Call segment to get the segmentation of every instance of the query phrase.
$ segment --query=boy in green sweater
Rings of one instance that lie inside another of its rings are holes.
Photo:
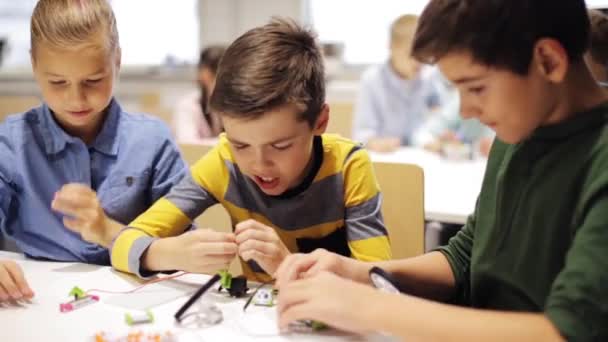
[[[608,161],[608,98],[594,80],[583,59],[589,37],[589,23],[584,0],[494,0],[431,0],[421,16],[413,48],[413,56],[424,62],[435,63],[460,92],[462,118],[476,118],[496,132],[476,210],[461,231],[443,248],[416,258],[373,263],[363,263],[323,251],[288,257],[277,270],[280,326],[285,327],[294,320],[315,319],[342,329],[359,332],[380,331],[409,340],[511,340],[515,341],[580,340],[608,340]],[[372,266],[378,266],[392,274],[406,295],[379,292],[370,287],[368,272]],[[360,310],[361,299],[366,300],[366,310]]]

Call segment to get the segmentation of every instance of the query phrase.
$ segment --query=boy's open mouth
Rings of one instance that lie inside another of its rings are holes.
[[[258,185],[263,189],[267,190],[275,188],[278,184],[279,182],[279,178],[277,177],[263,177],[255,175],[255,180]]]

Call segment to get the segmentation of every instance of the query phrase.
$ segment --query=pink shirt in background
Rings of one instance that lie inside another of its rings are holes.
[[[186,95],[178,101],[173,117],[173,128],[176,140],[179,142],[199,142],[205,139],[217,137],[221,131],[221,123],[219,118],[215,115],[211,115],[211,126],[204,119],[199,100],[200,98],[200,91],[196,90]]]

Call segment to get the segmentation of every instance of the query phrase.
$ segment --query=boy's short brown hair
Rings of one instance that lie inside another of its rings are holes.
[[[597,10],[589,10],[589,14],[591,31],[591,36],[589,49],[589,53],[595,62],[605,66],[608,68],[608,16],[605,14]]]
[[[210,102],[211,110],[221,115],[248,118],[256,118],[267,112],[287,104],[294,104],[299,109],[298,118],[309,123],[312,128],[325,102],[325,87],[323,57],[315,40],[315,35],[309,30],[303,28],[291,20],[274,18],[270,23],[250,30],[234,41],[227,49],[220,63],[215,86]]]
[[[527,74],[532,57],[533,47],[540,38],[552,38],[557,40],[567,52],[571,62],[579,62],[588,45],[589,23],[585,0],[431,0],[420,17],[413,45],[413,56],[424,63],[434,63],[449,53],[457,51],[470,53],[475,62],[496,68],[508,70],[521,75]]]

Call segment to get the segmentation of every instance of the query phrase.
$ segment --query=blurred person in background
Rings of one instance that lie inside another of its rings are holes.
[[[218,136],[223,130],[220,118],[210,112],[208,106],[209,99],[214,87],[218,65],[225,50],[225,46],[213,45],[202,50],[199,58],[197,76],[198,90],[188,94],[179,100],[174,114],[173,125],[177,141],[186,141],[190,142],[208,138],[213,138]]]

